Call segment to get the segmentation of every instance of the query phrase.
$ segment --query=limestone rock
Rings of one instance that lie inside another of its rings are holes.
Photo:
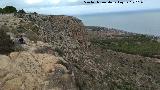
[[[59,88],[56,90],[64,90],[64,87],[58,87],[53,85],[49,86],[44,82],[53,82],[50,78],[50,75],[52,75],[56,78],[53,79],[55,80],[54,83],[57,85],[62,86],[61,83],[58,83],[59,78],[61,78],[62,82],[67,79],[68,80],[64,82],[71,83],[73,82],[72,79],[68,73],[68,71],[65,66],[62,65],[57,63],[58,61],[57,57],[54,56],[50,54],[38,54],[31,52],[24,51],[22,52],[14,52],[9,55],[9,57],[4,55],[1,55],[0,58],[0,88],[3,90],[45,90]],[[68,89],[72,89],[73,87],[69,86],[66,84],[65,86],[70,88],[66,88]],[[74,87],[75,89],[75,84]]]

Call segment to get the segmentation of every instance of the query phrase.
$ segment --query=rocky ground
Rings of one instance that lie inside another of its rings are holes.
[[[68,89],[76,90],[77,88],[75,84],[74,77],[75,76],[71,73],[69,73],[69,70],[62,64],[67,63],[62,57],[58,57],[58,56],[55,51],[55,57],[53,54],[54,51],[48,51],[51,49],[46,49],[45,47],[49,47],[51,46],[46,43],[44,43],[39,41],[36,43],[27,42],[26,44],[20,46],[26,50],[18,52],[14,52],[10,53],[11,54],[7,56],[5,55],[0,55],[0,90],[70,90]],[[46,51],[44,51],[44,47],[45,48]],[[43,53],[42,51],[43,48]]]
[[[0,17],[0,25],[4,25],[9,27],[8,33],[11,37],[11,38],[15,43],[15,52],[12,52],[8,55],[0,55],[0,89],[3,90],[160,90],[160,81],[159,74],[160,76],[159,65],[159,59],[148,58],[136,55],[132,55],[108,50],[104,50],[100,47],[94,46],[89,42],[88,34],[82,22],[78,19],[74,17],[68,16],[49,16],[34,14],[19,14],[15,15],[5,15]],[[27,44],[20,45],[16,43],[18,35],[23,35],[23,36]]]

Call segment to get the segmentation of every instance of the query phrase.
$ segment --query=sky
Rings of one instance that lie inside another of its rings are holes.
[[[95,4],[88,4],[84,3],[84,0],[5,0],[0,0],[0,7],[5,7],[7,4],[7,6],[11,5],[16,7],[18,9],[23,9],[28,12],[37,12],[41,14],[57,15],[61,14],[66,15],[81,15],[103,13],[117,12],[134,11],[145,10],[160,9],[160,0],[139,0],[144,2],[142,3],[125,3],[128,1],[126,0],[118,0],[120,1],[127,1],[122,4],[117,3],[107,4],[109,3],[101,4],[103,3]],[[98,0],[99,2],[106,1],[110,1],[108,0]],[[119,1],[117,0],[109,0],[112,1]],[[90,0],[85,0],[86,1],[92,1]],[[132,2],[135,1],[137,0],[132,0]],[[96,0],[91,0],[94,1],[98,1]]]

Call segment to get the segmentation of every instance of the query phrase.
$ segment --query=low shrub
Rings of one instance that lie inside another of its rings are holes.
[[[9,35],[6,34],[7,31],[9,31],[9,28],[5,26],[1,26],[0,29],[0,54],[8,54],[13,51],[14,51],[14,44],[12,40],[11,40]]]
[[[34,52],[36,53],[40,53],[45,54],[43,53],[53,54],[53,50],[54,51],[51,47],[44,46],[42,47],[37,48]]]
[[[26,37],[28,37],[31,41],[38,42],[36,41],[41,41],[40,37],[35,33],[32,31],[28,30],[27,32],[26,30]]]
[[[55,51],[61,56],[65,55],[64,54],[63,50],[57,47],[56,46]]]

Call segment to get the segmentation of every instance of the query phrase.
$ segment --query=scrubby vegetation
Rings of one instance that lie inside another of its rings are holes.
[[[94,39],[93,38],[92,43],[97,45],[103,48],[104,49],[110,49],[115,51],[122,52],[126,53],[139,55],[153,57],[155,55],[160,55],[160,44],[155,37],[144,35],[136,34],[138,35],[125,36],[122,38],[110,38],[102,40],[98,39]]]
[[[3,14],[8,13],[16,13],[17,11],[17,9],[15,7],[11,6],[6,6],[6,7],[2,9],[1,7],[0,9],[0,13],[5,13]]]
[[[55,51],[61,56],[65,55],[64,54],[63,50],[57,47],[56,46]]]
[[[91,45],[90,49],[92,50],[92,54],[94,55],[93,61],[97,64],[97,68],[105,72],[98,78],[99,82],[98,83],[105,83],[107,87],[103,84],[102,85],[100,89],[103,90],[159,90],[160,86],[160,81],[159,74],[160,76],[159,70],[160,66],[159,63],[157,63],[155,59],[148,57],[153,57],[155,55],[160,55],[160,43],[158,42],[157,41],[157,37],[145,35],[137,34],[134,35],[117,37],[102,39],[101,38],[97,39],[98,38],[91,39],[92,44]],[[130,54],[134,54],[135,55],[130,55]],[[143,57],[143,56],[147,56],[147,57]]]
[[[5,33],[10,30],[5,26],[1,26],[0,29],[0,54],[7,54],[13,51],[14,51],[14,44],[10,38],[10,36]]]
[[[101,87],[100,85],[100,90],[159,90],[160,86],[160,79],[159,75],[160,75],[159,71],[160,67],[159,63],[152,61],[153,59],[141,57],[141,56],[125,54],[113,51],[108,51],[104,49],[93,45],[92,48],[94,48],[94,50],[92,54],[94,55],[95,52],[95,54],[95,58],[93,60],[96,62],[97,66],[98,69],[104,71],[102,75],[100,75],[98,79],[100,84],[101,82],[106,83],[107,87],[103,87],[104,83]],[[96,56],[96,55],[100,55],[98,56]],[[91,74],[94,75],[94,73]]]
[[[33,31],[29,30],[28,29],[25,33],[27,38],[28,36],[29,40],[34,41],[34,42],[41,41],[40,37],[35,33]]]
[[[50,47],[44,46],[42,47],[37,48],[34,52],[37,53],[42,53],[42,54],[46,53],[50,54],[54,54],[53,51],[55,50]]]
[[[19,10],[17,10],[17,8],[13,6],[7,6],[3,8],[0,8],[0,13],[7,14],[14,13],[25,14],[26,13],[23,9]],[[36,13],[35,11],[34,13]]]
[[[18,13],[25,14],[26,12],[22,9],[23,10],[19,10]]]

